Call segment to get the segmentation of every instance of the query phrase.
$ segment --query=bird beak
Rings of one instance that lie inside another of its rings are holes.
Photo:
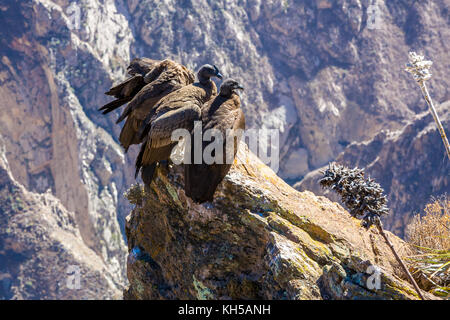
[[[223,79],[223,75],[222,75],[217,67],[217,66],[214,65],[213,67],[214,67],[216,73],[216,77],[222,80]]]
[[[244,90],[244,87],[242,85],[238,84],[235,86],[235,90]]]

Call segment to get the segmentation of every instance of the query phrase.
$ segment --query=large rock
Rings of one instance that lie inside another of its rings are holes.
[[[297,192],[285,183],[241,145],[239,156],[246,165],[235,164],[216,193],[214,202],[201,205],[195,204],[183,194],[182,168],[175,167],[168,172],[163,168],[158,168],[156,180],[145,191],[139,184],[129,190],[128,197],[136,207],[127,219],[126,231],[129,245],[128,268],[129,289],[124,294],[125,299],[415,299],[415,291],[402,278],[391,252],[375,229],[367,231],[339,205],[309,192]],[[373,265],[381,269],[381,286],[379,290],[370,289],[367,281],[371,274],[368,268]],[[405,242],[389,233],[392,241],[402,254],[406,253]]]
[[[131,208],[121,195],[133,182],[133,162],[138,148],[131,148],[128,155],[124,155],[117,141],[120,127],[115,124],[116,113],[107,117],[99,115],[97,108],[108,101],[103,92],[124,77],[127,63],[136,56],[148,56],[156,59],[170,57],[194,69],[204,63],[216,63],[225,75],[234,77],[247,84],[242,99],[249,126],[253,128],[279,129],[281,134],[280,176],[294,183],[310,171],[334,159],[348,144],[373,138],[382,129],[398,129],[426,108],[415,84],[402,69],[409,50],[422,51],[435,62],[430,89],[436,101],[447,100],[449,53],[448,5],[445,0],[427,1],[404,0],[379,2],[382,21],[380,30],[367,27],[369,0],[232,1],[224,0],[190,1],[180,1],[96,0],[71,1],[63,0],[3,0],[0,4],[0,132],[4,139],[7,159],[14,179],[32,193],[44,194],[49,190],[73,216],[82,239],[106,264],[119,282],[125,282],[125,245],[123,240],[124,218]],[[398,200],[408,195],[399,187]]]
[[[439,132],[431,114],[427,112],[417,116],[399,131],[382,131],[369,141],[351,144],[346,150],[337,157],[336,161],[351,167],[356,166],[366,169],[366,173],[379,182],[387,194],[391,213],[384,220],[386,228],[403,237],[405,229],[414,215],[422,212],[426,205],[434,197],[444,194],[450,190],[450,164]],[[317,182],[321,175],[320,171],[326,167],[310,173],[299,183],[294,186],[299,191],[309,190],[320,195],[324,195],[332,200],[337,201],[336,195],[326,190],[322,190]],[[450,101],[437,106],[442,123],[447,132],[450,127]]]

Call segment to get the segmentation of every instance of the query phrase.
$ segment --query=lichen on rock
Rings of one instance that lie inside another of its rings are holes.
[[[298,192],[285,183],[245,147],[242,143],[237,157],[245,160],[245,166],[241,163],[236,163],[219,187],[212,203],[196,204],[185,196],[183,188],[183,168],[175,166],[168,169],[162,166],[157,169],[155,178],[149,188],[134,186],[128,193],[128,198],[136,206],[127,219],[126,232],[129,247],[128,270],[129,287],[124,293],[124,299],[416,299],[415,293],[406,281],[402,280],[394,258],[376,230],[367,231],[339,205],[309,192]],[[375,290],[369,283],[370,266],[376,266],[380,276],[380,288]],[[407,251],[406,245],[400,238],[390,235],[397,247]]]

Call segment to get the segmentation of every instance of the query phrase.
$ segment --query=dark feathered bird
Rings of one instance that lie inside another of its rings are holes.
[[[217,87],[211,79],[213,77],[223,78],[217,67],[209,65],[203,65],[197,74],[198,82],[184,87],[167,95],[159,101],[148,115],[141,127],[140,138],[145,139],[140,152],[136,161],[136,177],[142,167],[142,178],[145,183],[149,185],[153,177],[154,170],[158,161],[169,160],[173,148],[177,145],[171,139],[173,131],[177,129],[193,130],[194,122],[201,119],[201,106],[217,94]]]
[[[123,82],[113,87],[107,92],[104,94],[108,95],[113,96],[117,99],[100,108],[99,111],[102,111],[104,115],[109,113],[130,101],[146,84],[144,80],[145,75],[156,65],[160,63],[160,61],[150,59],[146,58],[135,58],[130,64],[128,68],[127,67],[128,74],[132,76]]]
[[[133,75],[139,74],[145,76],[153,67],[155,65],[161,62],[162,61],[147,58],[143,57],[145,58],[136,58],[131,61],[129,67],[128,66],[127,71],[130,75],[135,76]]]
[[[141,73],[147,71],[145,63],[140,60],[134,60],[130,66],[135,75],[129,79],[129,86],[125,86],[124,89],[131,87],[136,91],[140,85],[138,81],[143,81],[144,85],[133,96],[130,102],[117,121],[117,123],[126,120],[119,137],[119,141],[126,151],[133,144],[137,144],[142,142],[138,134],[140,128],[143,121],[158,101],[164,96],[194,82],[195,78],[194,74],[184,66],[173,61],[167,59],[153,64],[151,69],[142,78]],[[129,99],[128,97],[122,100]]]
[[[221,163],[205,164],[203,157],[201,164],[194,164],[194,145],[191,138],[191,164],[184,164],[185,174],[185,194],[197,203],[201,203],[213,200],[213,196],[218,186],[229,171],[231,167],[237,152],[240,138],[237,130],[245,130],[245,118],[242,110],[239,96],[235,91],[244,88],[236,81],[231,79],[224,82],[221,86],[219,95],[214,99],[204,105],[202,109],[202,129],[204,135],[209,129],[214,129],[221,133],[223,138],[222,149],[223,158]],[[229,151],[233,153],[232,157],[227,160],[226,153],[227,140],[234,149]],[[211,141],[203,141],[202,155],[206,147],[215,141],[214,137]],[[229,139],[234,139],[234,141],[229,141]]]

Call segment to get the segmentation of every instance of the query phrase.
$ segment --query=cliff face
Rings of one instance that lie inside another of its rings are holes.
[[[418,116],[399,131],[392,132],[382,131],[372,139],[364,142],[351,144],[346,150],[337,157],[336,162],[348,165],[355,165],[362,168],[366,168],[366,172],[383,186],[388,197],[391,214],[384,221],[387,228],[403,237],[405,228],[415,214],[422,212],[426,204],[430,201],[431,197],[443,194],[450,190],[450,166],[441,137],[430,113],[425,113]],[[317,169],[307,175],[304,180],[294,186],[299,190],[310,190],[319,195],[324,195],[337,202],[337,197],[327,191],[321,190],[317,183],[321,175]],[[443,125],[447,129],[450,125],[450,101],[441,105],[437,108]]]
[[[55,0],[2,0],[0,6],[0,133],[4,141],[6,159],[13,179],[33,194],[46,194],[47,190],[74,216],[74,226],[84,243],[103,261],[117,283],[125,284],[124,218],[131,208],[121,194],[133,183],[133,165],[136,147],[125,156],[116,141],[120,128],[114,124],[115,116],[101,117],[96,109],[109,100],[102,93],[125,76],[125,68],[131,57],[172,58],[194,69],[204,63],[216,63],[226,75],[235,77],[248,87],[242,98],[249,126],[281,130],[281,177],[295,183],[305,174],[333,159],[351,143],[373,138],[382,129],[397,130],[425,108],[415,84],[403,70],[409,48],[423,52],[435,62],[430,90],[436,102],[448,100],[449,32],[448,5],[445,0],[423,1],[404,0],[380,2],[381,29],[372,29],[367,26],[369,0],[238,1],[189,1],[85,0],[79,1]],[[397,200],[407,196],[399,187]],[[433,171],[433,179],[440,179]]]
[[[2,107],[0,133],[4,137],[5,153],[13,178],[28,190],[34,193],[44,194],[48,191],[55,196],[68,211],[73,212],[79,239],[95,252],[96,256],[112,276],[117,290],[125,284],[124,262],[125,258],[125,247],[119,221],[124,224],[118,213],[125,208],[120,193],[132,180],[125,167],[125,158],[120,148],[108,132],[96,125],[89,117],[104,100],[103,93],[111,84],[109,79],[122,75],[122,70],[112,64],[126,65],[129,55],[126,43],[130,44],[131,34],[121,29],[127,22],[114,7],[100,7],[100,2],[94,2],[83,11],[84,22],[90,26],[77,33],[65,13],[68,9],[69,2],[31,1],[3,1],[1,5],[1,18],[3,27],[1,32],[0,103]],[[78,296],[74,292],[73,297],[86,298],[94,295],[84,296],[81,290]],[[100,11],[103,18],[97,19]],[[110,123],[111,132],[115,131]]]
[[[336,0],[268,1],[252,0],[236,2],[230,1],[183,1],[166,0],[162,1],[127,1],[136,40],[130,52],[141,55],[151,52],[157,58],[169,55],[193,68],[207,61],[212,61],[221,67],[224,74],[239,78],[249,89],[243,94],[246,117],[250,126],[281,129],[281,177],[293,181],[333,159],[351,142],[368,140],[383,129],[399,129],[404,121],[425,110],[420,94],[410,76],[403,70],[410,50],[422,51],[435,62],[431,91],[436,101],[447,99],[449,82],[446,72],[449,68],[449,48],[445,39],[449,37],[448,4],[444,1],[379,1],[379,29],[373,29],[368,22],[368,8],[370,1],[348,0]]]
[[[91,249],[84,242],[75,222],[76,218],[74,213],[69,211],[50,193],[39,194],[30,192],[13,178],[6,158],[3,140],[0,136],[0,300],[9,299],[78,299],[82,297],[86,299],[119,299],[122,295],[120,290],[123,286],[123,282],[118,282],[118,275]]]
[[[128,197],[136,207],[127,219],[126,231],[128,240],[129,252],[127,269],[130,286],[123,295],[127,299],[414,299],[414,293],[407,283],[399,278],[398,269],[391,253],[379,234],[374,230],[367,231],[340,206],[323,197],[318,197],[309,192],[299,193],[286,184],[242,145],[238,155],[245,165],[236,163],[219,188],[214,202],[201,205],[195,204],[184,195],[182,171],[176,167],[168,172],[163,168],[158,169],[155,181],[145,190],[137,185],[129,190]],[[380,267],[380,287],[376,290],[370,287],[370,266]],[[390,233],[391,239],[403,254],[407,253],[405,243]]]

